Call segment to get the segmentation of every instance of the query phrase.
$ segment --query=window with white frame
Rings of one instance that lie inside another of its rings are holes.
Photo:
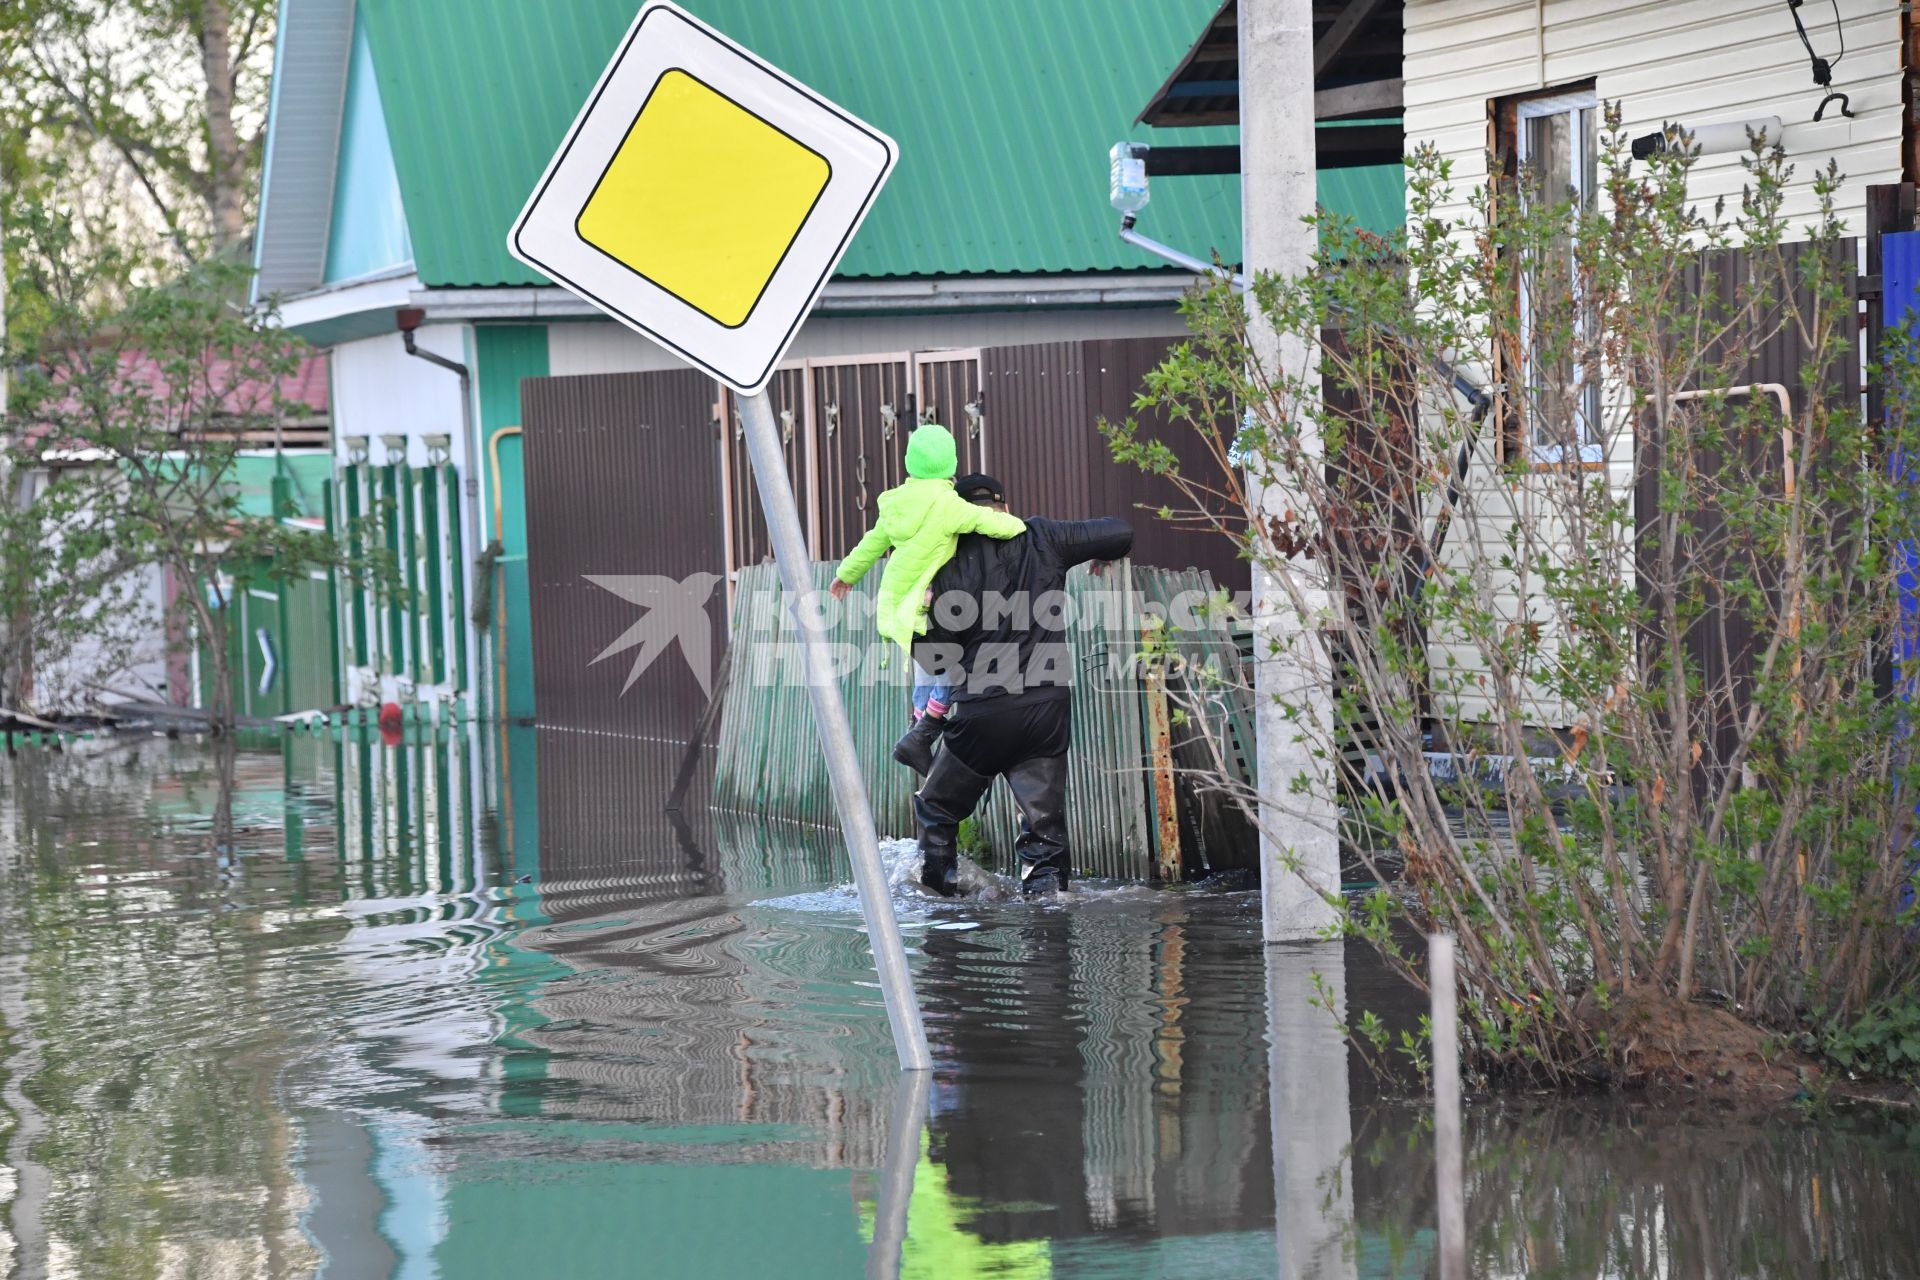
[[[1600,387],[1576,352],[1584,343],[1586,324],[1579,310],[1579,286],[1573,233],[1569,230],[1529,262],[1521,287],[1521,319],[1526,365],[1524,382],[1528,403],[1528,456],[1541,464],[1598,463],[1603,459],[1600,419]],[[1523,99],[1515,103],[1515,148],[1529,198],[1557,205],[1571,201],[1581,212],[1593,208],[1598,188],[1598,100],[1593,90],[1576,90]],[[1549,341],[1533,322],[1536,316],[1573,316],[1573,341]]]

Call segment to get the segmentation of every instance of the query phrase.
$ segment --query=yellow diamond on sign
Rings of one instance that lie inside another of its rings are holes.
[[[827,159],[687,73],[674,68],[660,77],[580,214],[576,227],[583,240],[730,329],[745,323],[832,174]]]
[[[763,392],[899,158],[893,140],[667,0],[646,0],[507,235],[508,249],[518,261],[745,396]]]

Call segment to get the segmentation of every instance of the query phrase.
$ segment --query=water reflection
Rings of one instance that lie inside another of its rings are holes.
[[[866,1271],[869,1280],[897,1280],[902,1274],[903,1254],[920,1165],[925,1158],[925,1123],[931,1073],[921,1071],[901,1072],[895,1086],[895,1097],[889,1124],[886,1157],[875,1196]],[[925,1216],[932,1210],[923,1208],[923,1229]]]
[[[1271,1147],[1275,1193],[1276,1254],[1281,1277],[1352,1277],[1355,1251],[1346,1248],[1353,1223],[1350,1147],[1352,1133],[1348,1085],[1349,1055],[1340,1027],[1347,1016],[1344,944],[1327,942],[1273,945],[1266,948],[1266,987],[1270,1044]]]
[[[1422,1276],[1434,1274],[1431,1153],[1420,1110],[1386,1101],[1310,996],[1317,974],[1333,997],[1412,1023],[1420,1006],[1360,950],[1260,947],[1254,896],[1096,886],[1069,907],[900,900],[937,1067],[922,1077],[899,1076],[837,835],[656,803],[688,760],[677,746],[518,731],[383,745],[352,735],[300,740],[237,759],[233,852],[216,849],[203,813],[209,763],[192,745],[140,742],[0,764],[0,1125],[17,1124],[0,1177],[17,1274],[64,1276],[850,1276]],[[1469,1211],[1476,1276],[1903,1275],[1919,1243],[1920,1135],[1879,1119],[1829,1123],[1560,1100],[1553,1105],[1481,1104],[1468,1111]]]

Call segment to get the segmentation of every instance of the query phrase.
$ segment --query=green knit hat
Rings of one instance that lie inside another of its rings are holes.
[[[906,454],[906,467],[909,475],[916,478],[951,479],[957,470],[957,452],[954,440],[947,428],[935,423],[925,423],[912,432]]]

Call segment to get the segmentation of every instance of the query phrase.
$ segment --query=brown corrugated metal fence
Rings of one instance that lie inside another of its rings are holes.
[[[698,573],[728,574],[770,558],[765,526],[731,397],[699,373],[675,372],[530,379],[523,385],[529,558],[537,717],[542,725],[683,741],[706,707],[706,695],[676,652],[655,661],[623,692],[637,648],[597,658],[646,612],[588,577],[652,575],[679,580]],[[1177,568],[1200,567],[1223,585],[1245,588],[1248,570],[1227,537],[1169,525],[1156,512],[1182,503],[1171,482],[1113,461],[1097,422],[1127,419],[1144,377],[1170,348],[1167,339],[1116,339],[798,361],[780,370],[769,388],[801,517],[817,558],[832,562],[845,554],[874,520],[877,494],[903,479],[906,439],[916,421],[939,420],[955,433],[962,471],[989,469],[1006,484],[1015,510],[1065,519],[1120,514],[1136,527],[1135,563]],[[1187,467],[1210,481],[1224,480],[1191,431],[1143,415],[1142,433],[1166,440]],[[715,661],[723,642],[724,591],[709,601]]]
[[[1249,568],[1228,536],[1158,518],[1162,506],[1181,511],[1189,505],[1170,480],[1115,461],[1097,423],[1138,418],[1143,438],[1160,439],[1174,452],[1186,474],[1216,488],[1228,479],[1192,430],[1132,407],[1149,371],[1166,357],[1172,339],[1139,338],[1093,340],[985,349],[980,360],[992,473],[1007,487],[1010,504],[1017,511],[1073,520],[1115,514],[1131,520],[1136,531],[1135,562],[1159,567],[1204,569],[1221,585],[1242,590],[1249,585]]]
[[[541,725],[684,743],[709,700],[694,665],[717,666],[725,642],[720,463],[712,414],[714,385],[700,373],[677,371],[525,380],[522,385],[531,624],[536,713]],[[705,601],[706,631],[664,637],[665,647],[628,686],[630,671],[647,646],[607,652],[629,630],[658,607],[684,602],[706,579],[714,588]],[[590,580],[602,576],[637,600]],[[663,579],[661,584],[633,583],[636,576]]]
[[[1686,546],[1703,549],[1715,564],[1681,564],[1676,571],[1705,594],[1700,614],[1686,629],[1687,666],[1699,677],[1701,691],[1694,708],[1695,734],[1712,752],[1703,759],[1703,770],[1729,758],[1738,739],[1735,727],[1752,692],[1754,659],[1769,638],[1758,633],[1752,616],[1723,586],[1754,575],[1769,593],[1768,615],[1777,615],[1778,558],[1750,546],[1730,545],[1727,524],[1717,504],[1707,500],[1688,511]],[[1779,383],[1788,389],[1796,416],[1806,408],[1805,368],[1810,354],[1796,325],[1767,321],[1757,333],[1736,328],[1724,337],[1721,359],[1728,361],[1729,384]],[[1777,496],[1784,473],[1781,427],[1771,397],[1761,397],[1757,407],[1764,423],[1732,443],[1741,453],[1734,459],[1701,447],[1692,464],[1701,476],[1717,476],[1737,488],[1749,483]],[[1687,285],[1696,295],[1711,299],[1707,314],[1732,318],[1741,308],[1741,294],[1755,270],[1745,250],[1724,250],[1707,255],[1688,273]],[[1637,449],[1635,513],[1643,532],[1639,550],[1642,591],[1647,591],[1657,548],[1649,525],[1661,511],[1658,428],[1651,415],[1643,419]],[[1850,352],[1825,373],[1825,386],[1847,403],[1857,402],[1861,392],[1860,361]],[[1850,279],[1857,259],[1857,240],[1845,239],[1834,248],[1842,279]],[[1795,291],[1795,308],[1810,313],[1815,303],[1813,288],[1802,278]],[[1744,369],[1734,358],[1744,353]]]

